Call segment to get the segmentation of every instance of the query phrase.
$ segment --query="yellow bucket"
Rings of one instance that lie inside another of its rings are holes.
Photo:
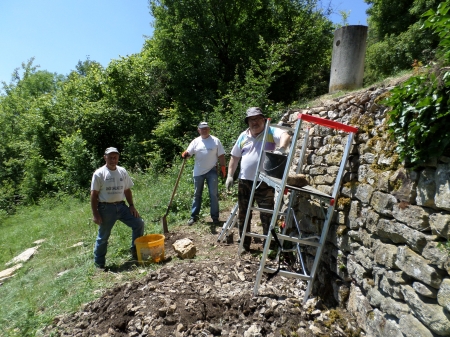
[[[138,261],[142,264],[148,262],[159,262],[164,259],[164,242],[165,236],[160,234],[149,234],[144,236],[140,237],[135,240],[135,244],[138,258]]]

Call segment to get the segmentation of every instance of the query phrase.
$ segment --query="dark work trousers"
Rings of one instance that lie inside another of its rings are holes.
[[[249,204],[253,182],[252,180],[239,179],[238,190],[238,206],[239,204],[238,220],[239,232],[241,238],[242,236],[243,228]],[[255,191],[254,199],[257,203],[259,208],[261,208],[273,210],[274,206],[274,189],[263,182],[259,183],[257,182],[259,185]],[[269,229],[272,218],[272,214],[263,212],[260,212],[260,218],[262,223],[264,236],[268,234]],[[243,245],[246,250],[250,249],[251,237],[246,236]],[[252,212],[250,215],[246,230],[247,232],[251,231],[251,226]]]

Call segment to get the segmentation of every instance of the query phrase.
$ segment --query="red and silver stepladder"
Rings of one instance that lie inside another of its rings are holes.
[[[339,195],[341,184],[353,141],[358,129],[352,126],[326,119],[300,113],[294,127],[275,124],[270,124],[269,118],[264,131],[263,146],[264,150],[269,127],[281,128],[293,135],[282,178],[277,178],[269,175],[262,169],[263,151],[261,151],[258,162],[258,168],[254,181],[263,181],[276,190],[274,210],[253,207],[255,191],[258,184],[253,184],[249,205],[243,230],[238,251],[239,255],[243,249],[244,236],[249,236],[265,239],[265,244],[260,261],[260,265],[256,275],[255,285],[253,293],[257,296],[263,273],[273,274],[301,279],[307,282],[307,288],[305,292],[303,301],[306,302],[311,292],[313,283],[321,257],[328,232],[333,216],[336,202]],[[292,163],[296,154],[297,142],[302,135],[303,139],[300,154],[295,174],[302,173],[309,139],[309,131],[312,125],[333,129],[337,132],[348,134],[346,143],[334,183],[331,189],[331,194],[325,193],[311,186],[299,187],[288,185],[287,180]],[[293,204],[297,194],[305,195],[316,200],[324,217],[322,229],[320,236],[303,236],[301,225],[296,217]],[[279,242],[279,251],[288,251],[282,248],[285,241],[291,242],[291,246],[288,250],[295,259],[298,268],[286,270],[266,266],[271,240]],[[265,235],[246,231],[250,215],[252,210],[273,213],[269,233]],[[302,253],[302,248],[309,247],[315,247],[314,261],[311,268],[307,270]],[[282,213],[280,210],[283,203],[284,192],[290,191],[289,201],[286,209]],[[275,230],[279,218],[284,218],[284,228],[277,234]],[[294,235],[285,233],[288,228],[293,229]],[[305,129],[301,129],[303,122],[310,123]],[[228,220],[232,221],[233,212]]]

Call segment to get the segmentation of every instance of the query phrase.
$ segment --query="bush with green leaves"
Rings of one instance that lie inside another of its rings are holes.
[[[440,39],[438,51],[439,58],[434,65],[427,67],[417,75],[412,77],[403,84],[393,89],[389,97],[383,103],[391,107],[389,114],[389,130],[398,143],[397,149],[400,159],[404,160],[406,164],[416,166],[422,164],[431,158],[438,157],[444,154],[449,155],[450,135],[450,130],[448,126],[450,122],[450,68],[445,66],[450,63],[450,53],[447,49],[450,45],[450,17],[448,13],[450,6],[450,0],[439,4],[437,11],[429,10],[424,15],[426,19],[424,27],[431,29]]]
[[[364,79],[364,83],[372,83],[393,75],[403,70],[410,70],[414,60],[420,61],[425,64],[434,58],[434,51],[437,46],[438,42],[437,36],[433,35],[429,30],[420,29],[422,22],[421,14],[428,10],[437,8],[440,0],[409,0],[403,1],[381,0],[365,0],[371,7],[367,10],[369,26]]]

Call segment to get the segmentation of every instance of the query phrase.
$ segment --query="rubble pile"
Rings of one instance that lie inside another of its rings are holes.
[[[177,336],[249,336],[363,336],[352,316],[343,308],[327,309],[323,301],[312,297],[304,306],[302,294],[306,286],[302,281],[276,277],[270,281],[261,283],[259,296],[252,296],[256,271],[258,264],[253,256],[246,254],[241,261],[230,258],[224,260],[185,262],[168,265],[138,281],[107,290],[99,299],[84,306],[83,310],[72,315],[57,317],[52,325],[42,331],[40,335],[65,336]]]

